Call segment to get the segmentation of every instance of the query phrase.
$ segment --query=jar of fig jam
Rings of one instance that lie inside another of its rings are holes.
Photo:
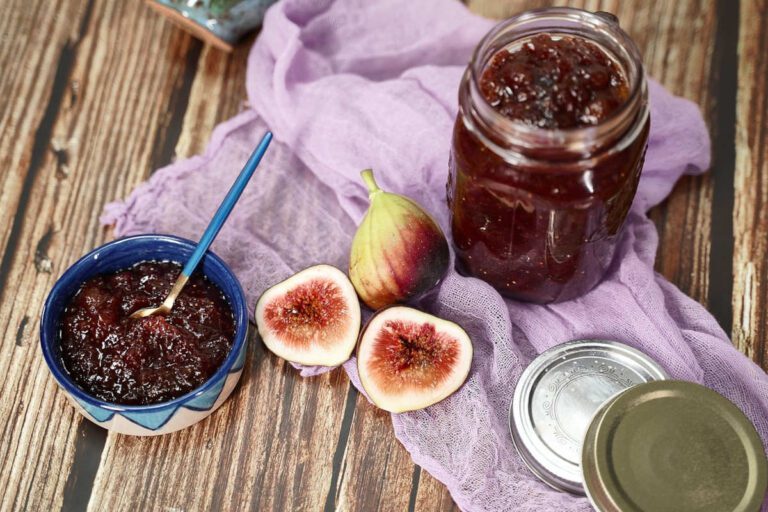
[[[454,130],[447,189],[453,236],[460,271],[484,279],[505,295],[522,300],[544,303],[569,299],[587,292],[600,281],[611,262],[638,183],[648,138],[649,116],[647,85],[637,47],[619,27],[615,16],[566,8],[552,8],[527,12],[502,22],[480,41],[460,85],[459,111]]]

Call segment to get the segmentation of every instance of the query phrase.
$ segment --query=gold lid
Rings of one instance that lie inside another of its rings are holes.
[[[768,464],[760,438],[748,418],[732,403],[714,391],[694,383],[668,380],[645,383],[628,389],[606,404],[597,412],[587,432],[582,452],[582,467],[587,494],[595,507],[602,512],[658,511],[689,512],[757,511],[763,501],[768,483]]]

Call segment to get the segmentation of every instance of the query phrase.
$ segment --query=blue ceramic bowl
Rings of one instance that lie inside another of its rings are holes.
[[[183,264],[193,252],[195,243],[184,239],[167,235],[139,235],[113,241],[90,252],[70,267],[55,284],[45,303],[40,326],[40,338],[44,358],[53,376],[80,413],[100,426],[119,433],[135,435],[158,435],[179,430],[199,421],[210,414],[226,400],[239,380],[243,369],[247,343],[248,317],[244,293],[237,279],[225,263],[210,251],[204,257],[199,268],[214,283],[221,289],[233,309],[236,331],[232,350],[216,373],[200,387],[174,400],[145,406],[131,406],[108,403],[89,395],[75,384],[64,369],[60,355],[59,340],[60,318],[69,301],[86,280],[99,274],[113,272],[146,260],[169,260]]]
[[[167,17],[196,36],[226,51],[231,51],[234,43],[245,33],[255,28],[261,24],[266,10],[277,0],[200,0],[196,1],[184,0],[149,0],[149,6]]]

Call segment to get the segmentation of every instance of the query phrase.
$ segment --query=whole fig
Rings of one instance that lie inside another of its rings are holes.
[[[381,190],[376,183],[371,170],[367,169],[360,173],[369,191],[370,206],[353,239],[350,260],[349,276],[361,300],[373,310],[417,297],[436,286],[446,274],[449,264],[449,250],[446,238],[439,226],[418,204],[406,197]]]

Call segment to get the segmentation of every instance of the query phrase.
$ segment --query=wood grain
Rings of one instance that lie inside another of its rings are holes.
[[[104,203],[127,194],[158,167],[203,151],[214,126],[245,108],[245,63],[251,39],[228,55],[194,40],[137,2],[102,0],[6,0],[0,23],[0,247],[0,424],[4,429],[0,449],[0,509],[131,510],[456,510],[445,487],[415,464],[394,437],[389,416],[373,407],[353,389],[341,370],[305,380],[253,338],[242,385],[215,415],[188,430],[151,440],[110,435],[82,420],[57,390],[36,347],[41,303],[56,277],[81,254],[107,240],[110,234],[97,225]],[[682,180],[665,203],[651,213],[661,233],[657,270],[699,301],[709,305],[730,331],[732,301],[734,342],[765,367],[768,255],[768,165],[766,161],[768,49],[767,0],[741,2],[739,17],[732,1],[573,0],[567,5],[614,12],[640,47],[649,73],[672,91],[701,105],[715,141],[711,174]],[[469,9],[496,19],[553,2],[516,0],[468,0]],[[739,73],[737,108],[736,69]]]
[[[50,221],[51,205],[61,188],[49,146],[53,122],[60,108],[71,102],[71,83],[69,79],[75,54],[83,32],[78,21],[87,17],[87,2],[50,2],[49,9],[42,9],[39,3],[31,9],[24,1],[6,2],[0,26],[0,130],[0,243],[3,249],[0,264],[0,421],[2,428],[0,443],[2,509],[42,509],[60,505],[75,450],[77,426],[80,420],[56,389],[38,352],[36,330],[41,303],[51,285],[57,252],[55,241],[57,227]]]
[[[711,94],[709,77],[715,43],[715,3],[672,2],[661,5],[645,2],[630,14],[638,23],[629,31],[642,50],[647,73],[673,93],[696,102],[703,110],[708,127],[715,123],[710,106]],[[652,212],[651,217],[656,221],[660,240],[656,264],[657,270],[696,300],[707,305],[709,290],[709,250],[711,243],[712,173],[701,176],[682,178],[668,199]],[[697,44],[680,45],[676,43],[686,38],[695,39]]]
[[[110,434],[89,506],[89,510],[306,510],[322,510],[329,489],[332,467],[331,463],[340,425],[338,420],[343,414],[345,391],[348,381],[342,371],[338,370],[318,378],[304,380],[286,363],[267,353],[257,339],[253,339],[243,381],[231,398],[210,418],[176,434],[154,438],[136,438]]]
[[[202,45],[148,13],[139,2],[17,2],[7,5],[10,15],[2,18],[0,97],[14,100],[2,103],[0,142],[1,174],[0,211],[16,214],[0,216],[3,245],[0,327],[3,335],[0,347],[0,419],[4,433],[0,447],[3,508],[44,510],[61,507],[67,500],[67,487],[91,486],[71,469],[83,433],[105,438],[102,430],[81,426],[82,420],[66,402],[47,370],[37,347],[37,328],[41,305],[56,276],[83,253],[107,240],[107,233],[98,226],[98,216],[105,202],[126,194],[147,177],[150,168],[165,164],[152,155],[173,117],[167,108],[183,95],[183,85],[176,79],[185,75],[187,52]],[[162,59],[146,59],[146,54],[164,55],[169,47],[177,52]],[[82,460],[78,466],[88,466],[92,460]],[[100,448],[98,440],[85,446]],[[99,453],[86,455],[99,459]]]
[[[733,267],[734,276],[733,295],[733,342],[764,368],[768,368],[766,351],[768,323],[768,96],[768,0],[758,0],[741,3],[738,66],[739,79],[737,107],[735,185],[735,205],[733,217],[735,240]]]
[[[166,508],[189,510],[212,508],[301,509],[313,510],[323,505],[328,491],[332,459],[348,382],[340,372],[304,382],[293,369],[265,354],[258,343],[252,343],[256,349],[249,360],[244,381],[233,398],[209,420],[176,435],[150,439],[138,439],[110,434],[106,442],[88,506],[90,510],[122,510]],[[84,74],[83,81],[92,85],[82,91],[81,106],[61,129],[75,132],[99,130],[94,145],[111,145],[108,141],[125,140],[127,144],[88,158],[90,169],[80,168],[73,162],[73,172],[93,173],[80,179],[83,184],[96,182],[103,194],[92,208],[74,208],[94,201],[72,202],[70,215],[88,218],[93,225],[81,230],[87,233],[99,232],[95,218],[106,200],[124,196],[153,169],[202,149],[216,123],[230,117],[242,107],[246,48],[236,52],[237,62],[215,50],[205,48],[137,3],[96,2],[92,32],[98,36],[84,42],[75,72]],[[129,136],[136,129],[146,134],[134,142]],[[134,34],[127,41],[123,34]]]
[[[250,37],[234,48],[232,55],[227,54],[211,46],[205,46],[201,53],[192,85],[187,109],[184,114],[183,123],[178,142],[175,147],[176,158],[187,158],[203,152],[214,128],[217,124],[232,117],[247,107],[245,84],[245,76],[248,52],[255,37]]]

